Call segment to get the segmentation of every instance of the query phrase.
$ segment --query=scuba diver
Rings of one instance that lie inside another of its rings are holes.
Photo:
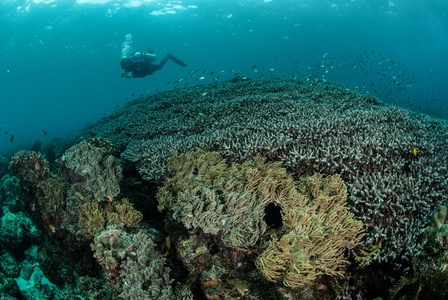
[[[187,66],[184,62],[176,58],[170,54],[166,55],[159,64],[152,64],[156,60],[156,56],[153,50],[148,50],[148,53],[140,52],[133,53],[131,57],[122,57],[120,64],[121,68],[125,71],[120,77],[131,78],[144,77],[153,73],[163,68],[166,62],[170,60],[183,67]]]

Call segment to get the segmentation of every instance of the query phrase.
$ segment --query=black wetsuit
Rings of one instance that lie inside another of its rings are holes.
[[[135,57],[127,58],[123,58],[120,63],[121,66],[127,74],[132,74],[131,77],[135,78],[140,77],[144,77],[153,73],[163,68],[166,62],[170,59],[177,64],[183,67],[188,66],[184,62],[176,58],[173,55],[169,54],[158,64],[154,64],[144,59],[139,59]],[[122,77],[126,77],[123,74]]]

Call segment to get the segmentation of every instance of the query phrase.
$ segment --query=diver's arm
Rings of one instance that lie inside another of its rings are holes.
[[[130,79],[134,77],[133,74],[132,70],[131,72],[125,72],[121,74],[121,78],[128,78]]]

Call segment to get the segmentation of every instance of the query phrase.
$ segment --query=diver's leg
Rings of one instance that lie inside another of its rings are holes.
[[[171,58],[169,53],[168,55],[166,55],[158,65],[160,70],[162,67],[163,69],[163,67],[168,60],[169,59]]]
[[[159,64],[150,64],[150,69],[149,67],[148,75],[149,75],[163,68],[165,64],[170,58],[169,54],[163,58]]]
[[[167,57],[164,58],[168,58],[170,59],[177,64],[183,67],[187,67],[187,64],[186,64],[182,61],[174,57],[173,55],[169,54],[168,53]]]
[[[159,64],[157,64],[151,65],[150,71],[148,72],[148,76],[149,75],[163,68],[166,62],[170,59],[177,64],[183,67],[184,67],[188,66],[183,62],[174,57],[173,55],[169,54],[163,58]]]

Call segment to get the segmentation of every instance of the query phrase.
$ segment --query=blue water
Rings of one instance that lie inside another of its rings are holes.
[[[98,0],[58,1],[45,0],[25,1],[2,0],[0,8],[0,153],[28,147],[37,139],[46,144],[56,137],[65,138],[76,135],[79,130],[141,94],[191,85],[229,79],[237,73],[241,76],[256,77],[289,77],[293,76],[323,79],[347,85],[378,97],[389,103],[443,118],[448,119],[446,72],[448,68],[448,4],[441,0],[333,0],[239,0],[153,1],[149,0],[119,1]],[[169,61],[162,70],[143,79],[124,79],[119,65],[126,34],[132,34],[132,48],[137,51],[154,48],[158,61],[170,52],[189,65],[185,69]],[[188,79],[191,69],[197,76]],[[39,133],[44,129],[48,134],[43,136]]]

